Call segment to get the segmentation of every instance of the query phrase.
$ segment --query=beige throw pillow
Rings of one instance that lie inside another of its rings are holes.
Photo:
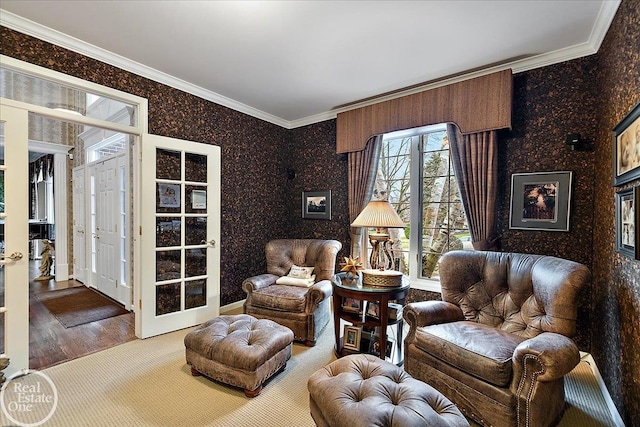
[[[296,278],[301,279],[307,279],[311,278],[312,272],[313,274],[314,267],[305,267],[293,265],[292,266],[288,274],[288,277]]]
[[[282,285],[286,285],[304,287],[312,287],[315,282],[315,275],[314,275],[307,279],[290,277],[291,276],[285,276],[281,277],[276,280],[276,284]]]

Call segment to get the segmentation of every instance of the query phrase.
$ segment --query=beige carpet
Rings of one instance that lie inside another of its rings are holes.
[[[294,343],[293,355],[285,371],[268,382],[259,396],[253,399],[246,398],[241,390],[228,387],[210,381],[203,377],[192,377],[184,359],[183,337],[189,330],[185,330],[145,340],[138,340],[43,370],[56,384],[59,395],[59,404],[53,416],[43,425],[64,427],[107,426],[225,426],[254,426],[302,427],[315,425],[309,415],[307,379],[314,371],[336,359],[333,355],[333,329],[330,324],[313,349]],[[570,407],[560,425],[581,427],[613,425],[602,402],[593,400],[593,389],[589,373],[581,370],[571,377],[567,388]],[[34,411],[31,418],[20,418],[21,423],[34,423],[42,420],[42,415]],[[0,420],[3,426],[12,425],[2,413]]]

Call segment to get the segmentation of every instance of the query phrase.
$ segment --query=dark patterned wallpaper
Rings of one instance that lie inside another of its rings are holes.
[[[520,252],[555,256],[576,261],[592,268],[592,244],[594,193],[592,189],[594,184],[593,167],[594,156],[593,147],[596,125],[595,102],[595,55],[514,75],[514,95],[511,131],[501,131],[499,142],[499,226],[501,250],[507,252]],[[573,171],[573,180],[570,213],[570,228],[568,232],[554,231],[519,230],[509,228],[511,175],[515,173],[550,172],[551,171]],[[590,310],[591,290],[590,286],[582,291],[580,298],[576,341],[581,350],[590,351]],[[565,142],[567,133],[579,133],[587,140],[588,150],[571,152]]]
[[[143,97],[149,99],[149,133],[221,146],[222,177],[221,190],[221,306],[246,298],[240,286],[245,278],[265,271],[264,245],[270,238],[287,236],[289,232],[290,203],[287,191],[286,166],[288,160],[287,129],[274,125],[100,62],[3,27],[0,31],[1,53],[24,61]]]
[[[290,208],[290,227],[289,236],[296,238],[310,238],[333,239],[340,241],[344,248],[338,253],[337,268],[344,257],[349,255],[349,226],[347,176],[347,154],[336,154],[336,120],[329,120],[291,130],[289,144],[289,168],[295,171],[296,177],[288,182],[288,199],[292,201]],[[302,219],[302,203],[301,199],[303,191],[321,191],[326,190],[331,190],[332,217],[330,221],[326,220]]]
[[[619,7],[617,14],[598,53],[598,85],[597,89],[598,113],[595,159],[595,180],[594,193],[598,195],[598,201],[595,207],[593,259],[594,282],[592,304],[594,311],[592,353],[613,400],[627,425],[637,425],[640,415],[640,262],[619,254],[615,250],[615,191],[640,185],[639,180],[616,188],[612,187],[612,130],[640,100],[640,0],[624,0]]]

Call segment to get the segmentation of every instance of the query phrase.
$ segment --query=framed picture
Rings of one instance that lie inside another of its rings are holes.
[[[368,302],[367,307],[366,315],[376,319],[379,319],[380,315],[380,306],[378,302],[374,302],[372,301],[373,302]]]
[[[558,172],[523,173],[512,174],[511,190],[510,229],[519,229],[557,231],[569,231],[569,223],[572,179],[572,171],[560,171]]]
[[[331,220],[331,193],[330,189],[325,191],[302,192],[302,218],[311,219]]]
[[[371,340],[371,345],[369,353],[375,356],[379,357],[380,355],[379,347],[380,347],[379,341],[376,335],[375,339]],[[395,345],[395,340],[389,339],[388,337],[385,350],[385,358],[392,358],[393,352]]]
[[[362,301],[352,298],[344,298],[342,306],[342,308],[344,311],[356,313],[361,313],[362,311]]]
[[[180,207],[180,184],[158,184],[159,198],[159,207],[166,207],[173,208]]]
[[[636,179],[640,177],[640,103],[638,103],[613,130],[613,185],[618,186]]]
[[[344,329],[343,342],[343,348],[359,351],[360,347],[361,329],[358,327],[350,325],[345,325]]]
[[[640,187],[635,187],[616,192],[616,251],[634,259],[640,259],[640,234],[636,229],[640,221],[640,209],[637,207],[640,200]]]

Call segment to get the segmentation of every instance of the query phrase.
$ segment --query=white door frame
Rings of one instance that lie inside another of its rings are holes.
[[[46,107],[3,98],[0,104],[14,107],[32,112],[42,116],[73,123],[97,127],[136,136],[138,141],[132,142],[130,148],[133,152],[133,181],[131,187],[134,204],[133,219],[134,223],[133,230],[138,230],[141,224],[140,219],[140,212],[141,208],[138,185],[140,172],[139,165],[140,157],[138,151],[139,141],[143,134],[146,134],[148,127],[148,103],[147,99],[90,82],[3,55],[0,55],[0,65],[4,68],[62,84],[66,86],[75,87],[86,92],[107,97],[136,107],[136,123],[132,125],[125,125],[75,114]],[[132,276],[136,289],[142,275],[140,267],[140,242],[138,233],[131,232],[131,239],[134,255],[132,262]],[[62,183],[66,182],[66,171],[57,162],[62,160],[59,153],[54,160],[57,171],[64,170],[65,175],[57,181]],[[55,213],[57,218],[67,218],[66,203],[66,198],[63,203],[57,203],[65,211]],[[135,308],[136,319],[140,314],[140,309],[136,303]],[[63,156],[65,169],[67,154],[64,152]],[[28,337],[24,329],[18,332]],[[28,314],[28,305],[24,312]],[[57,251],[60,245],[56,244]],[[67,233],[65,224],[65,237]],[[29,217],[27,212],[25,219]],[[24,283],[28,283],[28,277]]]

